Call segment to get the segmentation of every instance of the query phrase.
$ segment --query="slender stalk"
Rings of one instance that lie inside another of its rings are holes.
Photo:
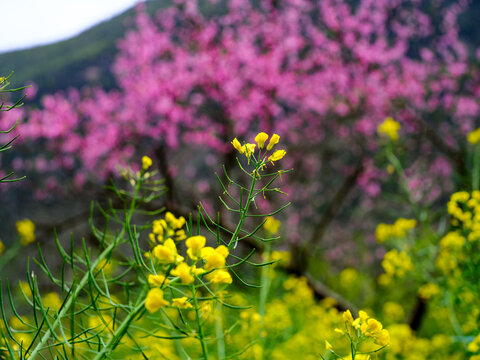
[[[480,146],[477,144],[474,149],[473,160],[472,181],[472,190],[479,190],[480,178]]]
[[[395,169],[400,178],[400,184],[403,190],[407,196],[407,200],[413,209],[418,219],[422,220],[421,212],[416,202],[412,198],[411,192],[409,190],[406,176],[403,168],[399,160],[395,155],[392,150],[392,146],[390,143],[386,148],[386,155],[388,159]]]
[[[196,320],[198,327],[198,338],[201,344],[203,356],[204,356],[204,360],[208,360],[209,356],[208,355],[208,350],[204,339],[204,335],[199,312],[197,297],[197,291],[196,287],[192,284],[191,288],[196,318]]]
[[[33,350],[29,356],[29,358],[33,360],[39,353],[44,347],[52,335],[52,331],[53,331],[58,327],[62,320],[68,313],[74,299],[76,299],[79,295],[88,282],[91,274],[87,271],[82,278],[75,289],[72,294],[67,300],[62,309],[58,314],[55,320],[43,336],[42,338]],[[92,265],[92,269],[96,268],[118,244],[115,240],[103,251]]]
[[[233,234],[228,244],[229,249],[233,247],[237,241],[237,238],[242,226],[248,212],[249,207],[251,203],[254,198],[253,194],[255,190],[255,186],[257,178],[256,177],[259,169],[258,165],[258,163],[252,176],[252,181],[247,199],[245,206],[243,209],[241,208],[242,204],[240,202],[240,205],[241,217]]]
[[[225,359],[225,346],[223,326],[223,308],[221,303],[217,301],[216,308],[217,306],[216,312],[217,310],[216,322],[215,326],[216,334],[217,349],[218,355],[219,360],[221,360]]]
[[[272,267],[268,266],[263,266],[261,272],[261,285],[259,306],[260,324],[260,330],[261,328],[260,336],[260,340],[263,349],[265,342],[265,338],[263,329],[265,312],[268,294],[270,286],[270,278],[269,273]],[[266,243],[264,253],[266,261],[270,261],[271,243]],[[262,359],[263,357],[263,351],[262,353]]]
[[[145,296],[148,290],[148,286],[146,284],[139,296],[139,300],[135,307],[127,316],[122,323],[117,329],[114,335],[110,339],[109,341],[95,357],[93,360],[100,360],[104,358],[109,352],[113,351],[118,344],[121,340],[126,332],[128,328],[135,318],[144,308],[145,300]]]
[[[55,320],[32,351],[29,358],[33,360],[46,345],[52,334],[56,329],[69,311],[72,304],[73,300],[77,298],[90,279],[90,272],[86,271],[83,277],[80,281],[70,297],[69,297],[61,310]],[[124,235],[126,231],[125,226],[112,243],[103,251],[91,265],[91,269],[95,269],[118,245],[119,241]],[[136,202],[141,186],[141,181],[138,181],[135,188],[135,192],[129,209],[126,214],[127,223],[129,223],[135,209]]]

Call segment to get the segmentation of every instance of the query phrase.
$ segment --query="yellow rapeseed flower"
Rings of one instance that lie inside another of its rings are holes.
[[[180,278],[183,285],[184,284],[190,284],[194,282],[194,277],[192,274],[192,268],[184,262],[179,263],[176,268],[171,271],[171,274]]]
[[[382,329],[374,338],[374,343],[381,346],[385,346],[389,344],[390,342],[390,335],[388,330],[384,329]]]
[[[187,237],[185,230],[181,229],[175,232],[175,241],[179,242],[180,241],[185,240]]]
[[[224,267],[226,262],[226,258],[229,253],[228,249],[223,245],[221,245],[216,248],[208,247],[203,248],[201,252],[201,256],[206,262],[204,267],[207,270]]]
[[[189,302],[187,297],[181,297],[179,298],[173,298],[172,301],[172,306],[185,309],[193,308],[192,304]]]
[[[232,278],[228,271],[224,269],[219,269],[221,270],[216,270],[206,275],[207,280],[214,284],[231,284],[232,282]]]
[[[4,253],[3,252],[5,251],[5,246],[1,240],[0,241],[0,255]]]
[[[358,279],[359,275],[356,269],[352,268],[346,268],[340,273],[339,278],[341,285],[345,288],[349,288],[353,286]]]
[[[235,139],[231,142],[233,146],[236,150],[242,154],[243,154],[245,150],[237,139],[238,138],[233,138]]]
[[[386,274],[393,276],[395,275],[399,277],[404,277],[407,272],[413,270],[414,267],[411,259],[407,253],[403,251],[399,252],[395,249],[392,249],[385,254],[382,262],[382,266],[384,269]]]
[[[425,300],[429,300],[432,297],[437,295],[441,293],[441,289],[440,288],[437,284],[431,283],[426,283],[419,288],[418,293],[421,298]]]
[[[31,288],[30,287],[29,283],[24,281],[20,281],[19,286],[21,291],[29,298],[33,297],[32,296]]]
[[[25,246],[35,241],[35,227],[34,223],[30,220],[29,219],[25,219],[16,222],[16,229],[20,236],[20,241],[23,246]]]
[[[165,215],[165,220],[168,225],[172,228],[175,229],[179,229],[183,227],[186,221],[184,217],[182,216],[181,216],[178,218],[175,217],[171,212],[167,211]]]
[[[343,312],[342,316],[344,321],[349,325],[352,325],[354,320],[350,310],[348,308],[347,310]]]
[[[162,307],[168,306],[169,302],[168,301],[164,299],[164,294],[162,290],[158,288],[154,288],[150,289],[147,295],[145,302],[145,307],[149,313],[154,313],[157,311]]]
[[[143,156],[142,159],[142,169],[145,170],[146,170],[151,167],[152,163],[152,159],[151,158],[147,156]]]
[[[472,131],[467,134],[467,141],[474,145],[480,142],[480,128],[478,128]]]
[[[278,231],[280,224],[281,224],[279,220],[277,220],[272,216],[268,216],[266,219],[264,225],[263,223],[263,228],[268,232],[271,234],[276,234]]]
[[[168,239],[162,244],[158,245],[153,248],[152,253],[153,257],[162,263],[166,263],[168,264],[173,263],[177,263],[183,261],[183,256],[178,255],[176,245],[172,239]]]
[[[278,150],[274,152],[273,155],[269,156],[267,161],[270,161],[273,165],[275,160],[276,161],[277,161],[281,159],[285,156],[286,152],[285,150]]]
[[[255,150],[256,144],[248,143],[241,148],[243,149],[246,156],[248,160],[248,164],[250,161],[250,159],[252,155],[253,155]]]
[[[197,236],[193,236],[187,239],[186,242],[187,249],[187,253],[190,258],[195,261],[198,260],[201,255],[201,251],[205,246],[206,242],[206,238],[204,236],[198,235]]]
[[[169,281],[164,275],[156,275],[150,274],[148,277],[148,282],[151,286],[156,287],[161,287],[167,285],[168,285]]]
[[[277,134],[273,134],[271,138],[270,139],[269,143],[267,147],[267,151],[269,151],[279,142],[280,136]]]
[[[264,133],[266,132],[261,132],[255,137],[255,141],[257,142],[259,150],[263,149],[264,145],[264,144],[268,138],[268,134]]]
[[[398,131],[399,131],[401,127],[400,123],[396,122],[393,118],[389,117],[387,117],[377,128],[378,133],[383,135],[387,135],[392,141],[394,141],[398,140]]]
[[[290,252],[286,251],[272,251],[271,255],[269,260],[273,261],[277,261],[284,264],[284,265],[290,263],[292,256],[292,255]]]
[[[59,295],[55,292],[50,292],[43,296],[42,301],[44,307],[56,310],[60,309],[61,305],[62,305],[62,301]]]

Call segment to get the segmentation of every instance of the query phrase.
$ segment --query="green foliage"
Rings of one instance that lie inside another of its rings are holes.
[[[8,93],[12,93],[20,91],[27,87],[22,87],[11,89],[8,88],[10,84],[9,80],[13,74],[13,73],[6,77],[0,77],[0,98],[4,94]],[[13,109],[17,108],[23,105],[24,95],[15,101],[11,104],[6,103],[1,100],[0,107],[0,111],[9,111]],[[16,135],[5,143],[0,146],[0,153],[11,149],[11,145],[15,139],[17,139],[19,135]],[[13,179],[9,178],[15,173],[11,172],[0,178],[0,183],[5,182],[14,182],[22,179],[25,177]],[[0,130],[0,134],[9,134],[13,132],[19,123],[20,119],[19,118],[14,125],[8,129],[4,130]]]
[[[287,171],[281,170],[270,172],[265,169],[285,155],[285,150],[278,150],[269,157],[266,149],[255,154],[250,150],[247,156],[248,164],[237,163],[248,180],[247,184],[235,181],[225,172],[226,184],[221,181],[224,192],[220,200],[238,221],[233,231],[225,228],[208,214],[203,204],[199,206],[196,218],[191,214],[187,220],[167,212],[162,220],[157,217],[165,209],[143,210],[165,192],[162,181],[156,179],[157,172],[147,171],[153,162],[147,157],[142,158],[142,170],[134,171],[127,169],[122,171],[127,188],[123,189],[112,183],[109,189],[117,196],[116,205],[112,200],[107,208],[92,204],[90,229],[98,244],[97,248],[89,248],[83,238],[78,246],[72,235],[69,244],[63,244],[56,235],[55,240],[61,265],[58,271],[49,268],[40,244],[35,264],[58,290],[45,294],[39,287],[39,276],[29,262],[27,269],[28,277],[20,292],[13,291],[9,283],[3,283],[0,293],[0,309],[2,317],[0,355],[13,359],[35,358],[70,359],[124,359],[126,355],[154,359],[155,346],[142,340],[148,338],[169,340],[177,348],[167,358],[177,352],[183,358],[190,358],[189,352],[208,360],[216,352],[221,359],[232,354],[223,341],[233,329],[218,321],[212,326],[211,312],[221,313],[224,308],[232,310],[248,309],[249,305],[236,305],[225,290],[235,277],[244,286],[259,287],[248,283],[237,269],[245,266],[266,267],[278,261],[270,260],[258,263],[252,260],[254,250],[245,255],[238,245],[248,239],[267,243],[278,238],[262,235],[262,228],[270,217],[285,208],[288,204],[266,214],[252,213],[251,209],[256,197],[272,193],[283,193],[275,184],[276,180]],[[19,234],[26,239],[24,245],[34,240],[34,227],[27,219],[17,224]],[[102,224],[93,222],[93,212],[101,213],[104,219]],[[199,233],[202,226],[213,240],[206,247],[206,238]],[[242,353],[250,347],[246,344],[244,348],[236,348],[235,352]],[[252,230],[245,230],[246,223],[254,225]],[[138,217],[154,221],[139,221]],[[17,257],[21,250],[17,247]]]

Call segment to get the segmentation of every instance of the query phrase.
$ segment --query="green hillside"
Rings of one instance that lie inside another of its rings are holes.
[[[124,35],[126,27],[132,21],[135,9],[131,9],[109,20],[103,22],[70,39],[53,44],[0,54],[0,72],[5,75],[14,70],[15,75],[11,78],[12,86],[19,86],[31,81],[37,84],[39,88],[37,99],[45,94],[73,87],[77,88],[87,85],[100,85],[107,89],[115,86],[115,81],[110,71],[111,66],[117,50],[117,41]],[[147,2],[147,9],[149,13],[153,13],[159,8],[165,6],[171,2],[167,0],[152,0]]]

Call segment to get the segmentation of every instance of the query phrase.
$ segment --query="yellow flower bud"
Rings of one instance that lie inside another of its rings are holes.
[[[236,150],[242,154],[244,153],[244,149],[240,143],[237,139],[238,138],[233,138],[235,139],[231,142],[233,146]]]
[[[268,139],[268,135],[266,133],[262,132],[261,132],[255,137],[255,141],[257,142],[258,146],[259,149],[263,149],[265,141]]]
[[[279,142],[280,136],[274,133],[270,139],[269,143],[267,147],[267,151],[269,151]]]
[[[143,170],[147,170],[152,165],[152,161],[150,157],[146,156],[143,156],[142,159],[142,168]]]
[[[326,350],[333,351],[333,347],[332,346],[327,340],[325,340],[325,344]]]

